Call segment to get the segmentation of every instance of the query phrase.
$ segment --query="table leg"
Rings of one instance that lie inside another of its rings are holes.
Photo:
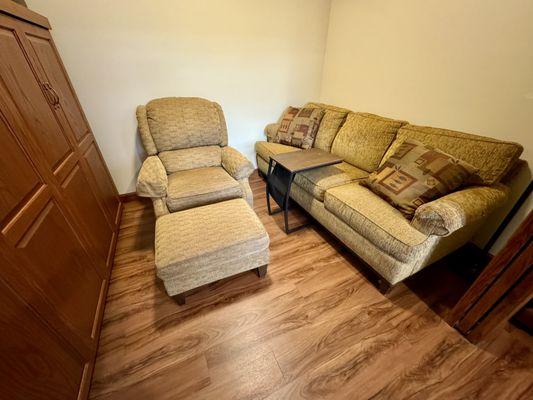
[[[285,194],[283,210],[284,212],[285,231],[286,235],[290,233],[289,229],[288,218],[288,210],[289,206],[290,194],[291,186],[295,176],[295,173],[291,173],[288,183],[287,188],[287,190]]]
[[[273,161],[269,156],[269,164],[266,179],[266,194],[267,210],[269,215],[272,215],[271,207],[270,202],[270,196],[269,179],[272,171],[272,167]]]

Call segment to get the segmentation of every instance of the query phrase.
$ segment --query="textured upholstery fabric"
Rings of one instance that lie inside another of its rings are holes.
[[[268,143],[269,142],[273,142],[276,138],[277,132],[279,128],[280,124],[278,123],[272,123],[267,125],[266,126],[264,132],[267,138]]]
[[[324,115],[321,121],[316,137],[315,142],[313,147],[321,149],[328,152],[330,151],[334,140],[340,128],[346,119],[347,114],[351,111],[345,109],[318,103],[309,103],[304,107],[316,108],[320,108],[324,109]]]
[[[508,193],[508,188],[501,184],[497,184],[491,187],[471,187],[455,192],[431,202],[425,204],[418,208],[412,221],[412,226],[427,235],[437,235],[446,236],[467,225],[479,220],[489,215],[498,208],[504,205],[507,199]]]
[[[213,145],[227,145],[227,132],[224,117],[219,105],[206,99],[196,98],[177,98],[173,97],[153,100],[146,105],[146,113],[149,129],[158,151],[162,151]]]
[[[479,227],[480,221],[466,226],[446,237],[436,236],[430,236],[422,244],[405,248],[409,250],[408,257],[409,261],[405,262],[398,260],[380,248],[365,236],[360,234],[325,208],[324,203],[319,201],[296,185],[291,192],[291,197],[320,223],[391,284],[396,284],[465,244]]]
[[[155,156],[149,156],[144,161],[139,172],[137,183],[137,194],[142,197],[161,197],[165,196],[167,192],[168,180],[166,171],[159,157]]]
[[[169,295],[175,295],[214,281],[248,270],[269,264],[269,238],[263,226],[254,212],[243,199],[235,199],[219,203],[174,213],[160,218],[156,221],[155,260],[157,276],[162,279]]]
[[[390,119],[371,114],[363,113],[351,113],[347,116],[346,121],[335,137],[331,150],[332,153],[341,157],[347,162],[357,167],[369,172],[373,172],[379,165],[385,153],[393,141],[400,127],[407,122]]]
[[[465,183],[477,169],[469,164],[435,148],[412,139],[406,139],[389,158],[389,159],[367,178],[363,181],[364,185],[402,212],[406,218],[411,219],[417,208],[423,204],[443,196],[455,190]]]
[[[178,171],[206,167],[213,167],[221,165],[221,146],[204,146],[198,147],[160,152],[159,156],[168,174],[171,174]]]
[[[227,146],[222,148],[222,166],[234,179],[239,180],[247,178],[250,176],[254,169],[253,164],[243,155],[232,147]]]
[[[152,198],[153,208],[154,208],[154,212],[156,219],[164,215],[165,215],[169,214],[169,210],[166,203],[166,197],[160,198],[162,197],[157,197],[159,198]]]
[[[445,152],[465,161],[479,169],[476,180],[472,180],[472,183],[490,185],[499,181],[515,164],[523,150],[522,146],[516,143],[499,141],[495,139],[471,134],[443,129],[410,125],[406,125],[400,129],[396,139],[387,152],[383,161],[398,148],[406,138],[411,138],[440,149]]]
[[[253,207],[253,193],[250,186],[248,179],[249,178],[245,178],[238,181],[239,185],[241,189],[242,195],[250,207]]]
[[[339,164],[311,170],[296,174],[294,182],[296,184],[311,194],[317,199],[324,202],[324,194],[326,190],[338,186],[343,185],[368,176],[368,173],[345,162]]]
[[[294,147],[281,144],[263,141],[259,141],[255,143],[255,149],[256,153],[262,157],[268,164],[270,156],[278,154],[290,152],[295,151],[300,151],[301,149]]]
[[[296,109],[291,107],[282,120],[275,141],[280,143],[298,147],[304,149],[308,149],[312,148],[324,113],[323,109],[315,108],[306,108]],[[294,110],[298,110],[297,114],[293,116]]]
[[[268,171],[268,162],[264,160],[261,156],[257,155],[256,157],[258,169],[264,174],[266,175]]]
[[[136,114],[138,123],[138,127],[142,142],[146,152],[149,156],[152,155],[156,155],[158,151],[149,129],[146,111],[146,107],[141,105],[137,107]]]
[[[427,235],[414,228],[403,216],[400,212],[366,188],[356,183],[331,188],[326,192],[324,202],[326,209],[332,213],[360,234],[367,238],[376,246],[400,261],[408,261],[410,257],[410,248],[421,244],[427,239]]]
[[[235,198],[243,197],[239,183],[234,179],[221,167],[208,167],[176,172],[168,176],[168,184],[167,205],[170,211],[173,212]]]

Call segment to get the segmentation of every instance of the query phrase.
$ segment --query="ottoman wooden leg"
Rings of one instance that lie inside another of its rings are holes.
[[[178,304],[179,305],[185,305],[186,300],[185,299],[185,294],[176,294],[178,295],[174,295],[173,297]]]
[[[268,265],[264,265],[262,266],[257,268],[256,270],[259,277],[262,278],[266,275],[267,271],[267,269]]]

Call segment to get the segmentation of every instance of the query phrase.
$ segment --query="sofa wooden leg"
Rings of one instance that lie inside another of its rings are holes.
[[[264,265],[255,269],[259,277],[262,278],[266,276],[267,270],[268,265]]]
[[[185,294],[181,293],[183,294],[178,294],[173,296],[173,297],[178,304],[179,305],[185,305],[186,301],[185,298]]]
[[[392,287],[389,282],[382,278],[379,278],[378,281],[378,289],[380,292],[381,293],[385,295],[389,293],[391,291]]]

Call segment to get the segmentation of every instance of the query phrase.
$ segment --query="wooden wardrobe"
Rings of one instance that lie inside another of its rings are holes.
[[[95,357],[106,294],[121,213],[121,206],[118,194],[50,34],[50,26],[46,18],[8,0],[0,0],[0,324],[0,399],[74,399],[87,397]]]

